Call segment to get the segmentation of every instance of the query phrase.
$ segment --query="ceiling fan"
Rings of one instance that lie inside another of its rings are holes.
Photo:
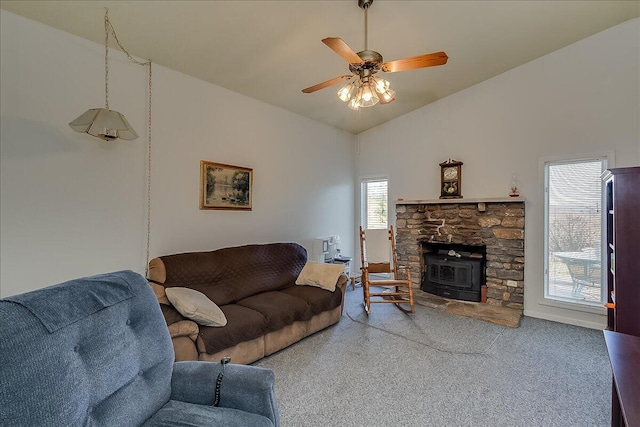
[[[348,62],[351,74],[343,75],[309,87],[302,90],[303,93],[311,93],[342,82],[347,81],[349,82],[338,91],[338,97],[343,101],[348,103],[349,108],[356,110],[362,107],[368,107],[379,103],[386,104],[392,102],[395,98],[395,92],[389,88],[389,82],[373,75],[381,71],[390,73],[446,64],[448,57],[445,52],[439,52],[415,56],[393,61],[384,62],[381,54],[372,50],[368,50],[367,41],[368,31],[367,12],[374,0],[358,0],[358,6],[364,10],[365,37],[364,50],[357,53],[340,38],[334,37],[325,38],[321,41]]]

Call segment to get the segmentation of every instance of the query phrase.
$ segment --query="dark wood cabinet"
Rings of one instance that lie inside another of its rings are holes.
[[[608,329],[625,334],[640,336],[640,167],[612,168],[603,173],[606,193],[606,245],[607,249]]]
[[[640,426],[640,369],[640,337],[633,336],[610,331],[604,331],[605,340],[610,359],[613,374],[612,405],[612,414],[611,423],[612,427],[625,426]]]

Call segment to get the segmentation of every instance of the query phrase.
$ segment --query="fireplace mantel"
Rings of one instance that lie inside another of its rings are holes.
[[[488,203],[520,203],[526,200],[522,197],[499,197],[497,198],[474,198],[440,199],[418,200],[407,200],[399,199],[395,201],[395,205],[418,205],[455,204],[465,204]]]

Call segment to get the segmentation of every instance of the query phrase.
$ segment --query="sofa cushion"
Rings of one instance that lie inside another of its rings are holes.
[[[340,288],[337,288],[333,293],[316,287],[304,286],[293,286],[279,292],[285,293],[306,301],[314,315],[318,314],[324,311],[330,310],[338,306],[342,303],[342,292]]]
[[[164,283],[166,287],[180,286],[192,288],[203,293],[219,306],[229,304],[258,293],[282,289],[294,284],[307,259],[306,249],[295,243],[271,243],[225,248],[210,252],[184,253],[160,257],[165,266],[166,278]]]
[[[170,400],[152,417],[143,424],[143,427],[169,427],[173,426],[180,427],[211,426],[242,427],[246,426],[259,427],[273,427],[274,425],[270,419],[260,415],[243,411],[237,409],[195,404],[173,400]]]
[[[309,306],[306,301],[289,294],[277,291],[271,291],[258,294],[241,300],[237,302],[238,305],[250,308],[262,314],[265,318],[267,322],[267,331],[269,332],[277,330],[294,322],[300,320],[309,320],[313,315]]]
[[[201,326],[199,335],[205,346],[207,353],[212,354],[235,345],[241,342],[260,337],[267,333],[267,321],[262,314],[249,308],[234,304],[229,304],[219,307],[224,313],[228,321],[226,326],[222,327],[215,327]]]
[[[224,314],[216,304],[205,295],[193,289],[181,287],[173,287],[166,289],[166,296],[176,309],[184,316],[202,325],[220,327],[226,325],[227,320]]]

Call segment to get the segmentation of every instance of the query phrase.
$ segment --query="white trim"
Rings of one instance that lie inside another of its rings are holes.
[[[390,205],[390,193],[391,195],[390,186],[390,182],[389,175],[375,174],[377,175],[373,175],[361,176],[359,179],[359,201],[358,208],[359,212],[358,219],[358,224],[363,226],[363,219],[365,210],[363,210],[365,201],[363,199],[363,185],[365,182],[386,181],[387,185],[387,225],[391,224]]]
[[[566,301],[558,299],[546,298],[539,302],[540,306],[541,305],[564,309],[574,311],[582,312],[586,313],[599,315],[606,316],[607,310],[604,306],[591,304],[582,303],[578,303],[571,301]]]
[[[600,160],[605,162],[604,170],[614,167],[615,163],[615,151],[600,152],[588,153],[580,155],[567,155],[544,157],[539,159],[539,167],[540,187],[543,192],[542,196],[543,208],[543,245],[542,249],[543,269],[543,277],[542,298],[539,304],[554,307],[597,314],[607,313],[604,308],[595,307],[587,303],[562,301],[552,298],[547,297],[549,261],[548,252],[548,204],[548,170],[547,165],[554,164],[582,163],[580,162]],[[606,217],[604,184],[602,184],[601,191],[601,252],[604,261],[602,265],[606,265],[606,259],[604,258],[606,241],[605,236]],[[606,269],[601,269],[601,301],[606,301]]]
[[[568,324],[576,326],[599,330],[602,330],[606,328],[606,317],[603,316],[603,320],[602,323],[577,319],[573,318],[534,311],[527,310],[525,309],[523,314],[526,316],[545,320]]]
[[[604,151],[589,153],[585,153],[578,155],[569,154],[565,155],[551,156],[543,157],[539,159],[539,164],[544,172],[544,165],[549,162],[554,162],[573,161],[578,162],[586,160],[592,160],[596,158],[608,158],[608,168],[615,168],[615,151],[609,150],[608,151]]]

